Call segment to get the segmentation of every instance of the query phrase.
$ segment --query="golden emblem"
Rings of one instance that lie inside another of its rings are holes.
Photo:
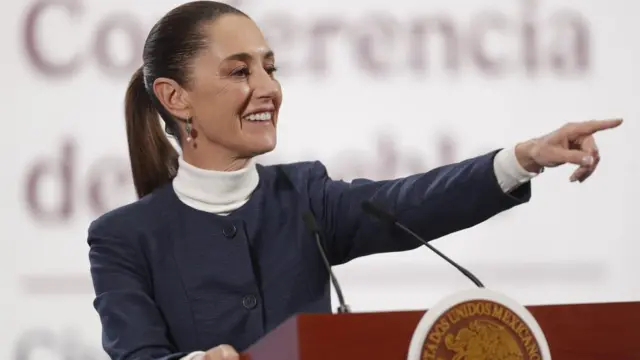
[[[456,354],[451,360],[523,360],[524,356],[514,336],[511,335],[504,326],[489,320],[473,320],[467,328],[462,328],[455,336],[452,334],[447,334],[445,338],[445,346]]]
[[[479,300],[461,303],[453,307],[439,317],[435,322],[425,338],[421,358],[423,360],[541,360],[540,347],[531,330],[523,320],[503,305],[487,300]]]

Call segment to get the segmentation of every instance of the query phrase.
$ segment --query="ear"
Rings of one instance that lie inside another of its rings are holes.
[[[157,98],[167,111],[179,120],[180,119],[186,119],[190,117],[190,108],[187,91],[174,80],[167,78],[157,78],[153,84],[153,90]]]

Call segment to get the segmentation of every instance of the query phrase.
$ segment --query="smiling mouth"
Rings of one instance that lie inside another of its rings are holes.
[[[266,112],[254,113],[243,117],[242,119],[251,122],[259,123],[264,122],[271,122],[273,118],[274,113],[269,111]]]

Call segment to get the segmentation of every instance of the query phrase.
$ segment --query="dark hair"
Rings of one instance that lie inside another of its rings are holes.
[[[189,81],[189,66],[195,54],[207,45],[207,36],[202,26],[226,14],[235,14],[246,16],[243,12],[227,4],[211,1],[195,1],[176,7],[159,20],[151,30],[144,45],[143,54],[143,65],[133,74],[127,89],[125,99],[125,113],[127,137],[134,185],[139,198],[152,192],[159,187],[169,182],[175,177],[178,167],[178,153],[164,133],[174,136],[180,144],[180,134],[178,122],[159,102],[153,91],[153,82],[160,77],[170,78],[185,87]],[[160,125],[158,113],[165,122],[165,130]]]

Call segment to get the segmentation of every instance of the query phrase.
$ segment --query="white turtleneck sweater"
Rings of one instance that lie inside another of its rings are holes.
[[[225,215],[239,208],[246,203],[259,183],[259,176],[253,159],[247,166],[237,171],[215,171],[198,168],[186,162],[180,156],[178,172],[173,181],[173,187],[179,199],[188,206],[203,211],[221,215]]]
[[[173,181],[173,188],[179,199],[187,205],[195,209],[220,215],[225,215],[239,208],[246,203],[257,186],[259,181],[259,176],[253,160],[244,169],[229,172],[206,170],[198,168],[186,162],[180,156],[179,163],[179,169],[177,175]],[[515,147],[498,152],[494,160],[494,169],[499,185],[506,194],[536,176],[537,174],[526,171],[515,158]],[[198,351],[185,356],[180,360],[198,360],[203,359],[204,351]]]

